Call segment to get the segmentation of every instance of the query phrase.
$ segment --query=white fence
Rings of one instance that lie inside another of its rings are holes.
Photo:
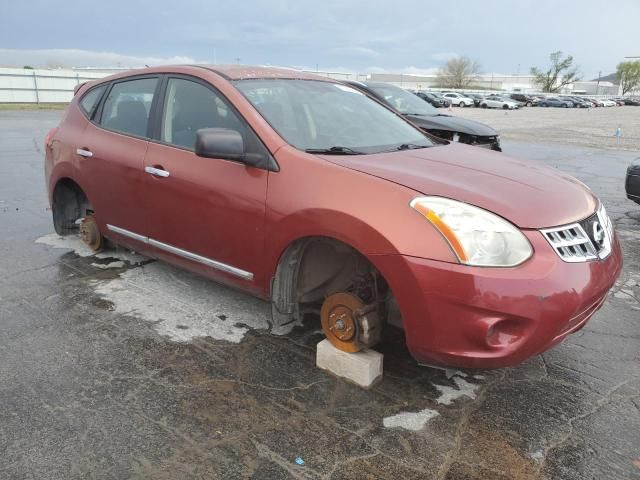
[[[112,72],[103,72],[64,70],[26,69],[14,68],[0,68],[0,103],[67,103],[73,98],[73,91],[76,86],[84,82],[108,75]]]
[[[82,69],[33,69],[11,68],[0,68],[0,103],[68,103],[73,97],[74,87],[84,82],[100,78],[127,69],[106,69],[102,70]],[[312,73],[340,80],[363,79],[364,76],[350,73],[314,71]]]

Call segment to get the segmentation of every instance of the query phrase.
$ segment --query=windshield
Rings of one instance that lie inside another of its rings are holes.
[[[438,115],[437,109],[426,102],[416,95],[401,88],[390,85],[375,85],[367,84],[367,86],[394,108],[403,114],[408,115]]]
[[[253,105],[274,129],[289,143],[298,149],[336,154],[372,153],[409,148],[427,147],[435,145],[426,135],[381,105],[354,88],[331,82],[310,80],[266,79],[252,79],[235,81],[236,87]]]

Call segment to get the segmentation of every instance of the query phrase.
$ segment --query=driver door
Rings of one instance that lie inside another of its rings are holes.
[[[189,77],[167,76],[165,94],[159,110],[161,117],[159,137],[156,142],[150,142],[144,162],[144,185],[149,241],[158,257],[251,290],[262,280],[261,262],[264,244],[264,224],[268,171],[227,160],[199,157],[194,152],[196,133],[200,128],[226,128],[240,131],[247,147],[258,138],[225,99],[208,83]]]

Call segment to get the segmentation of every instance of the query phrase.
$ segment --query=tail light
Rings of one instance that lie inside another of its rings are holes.
[[[58,129],[56,126],[55,128],[53,128],[46,134],[44,142],[46,148],[49,148],[54,137]]]

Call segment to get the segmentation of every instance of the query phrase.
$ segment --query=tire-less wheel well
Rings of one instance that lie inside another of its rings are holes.
[[[380,273],[366,257],[348,245],[336,240],[324,237],[309,237],[299,240],[290,245],[281,257],[271,287],[273,333],[280,334],[286,333],[307,313],[319,314],[323,302],[330,295],[341,292],[347,292],[357,296],[363,303],[381,305],[387,300],[389,289],[386,282]]]
[[[77,183],[70,179],[64,178],[59,181],[56,185],[53,194],[52,209],[54,228],[59,235],[67,235],[77,233],[79,229],[79,222],[77,221],[94,212],[85,193]]]

